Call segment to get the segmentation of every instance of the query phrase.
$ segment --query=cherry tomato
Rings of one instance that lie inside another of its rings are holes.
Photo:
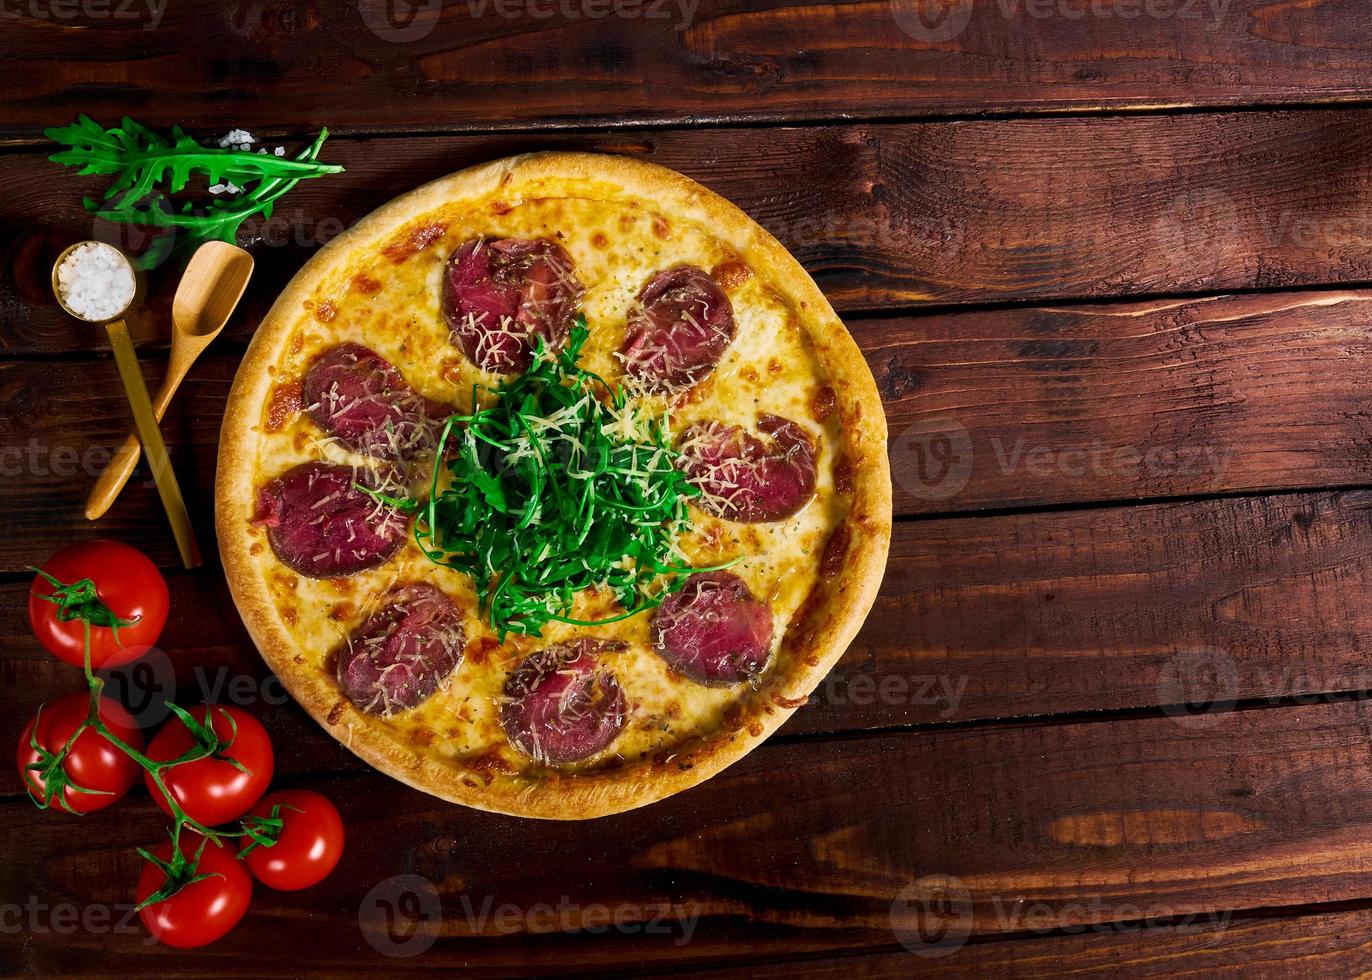
[[[165,580],[150,559],[136,549],[118,542],[98,539],[69,546],[54,554],[41,570],[68,586],[86,579],[93,581],[98,602],[124,624],[114,629],[107,625],[93,625],[90,630],[92,667],[96,669],[129,663],[144,655],[157,640],[165,624],[168,610],[168,590]],[[62,621],[60,606],[42,597],[52,596],[57,588],[41,574],[35,577],[29,596],[29,615],[32,629],[43,646],[60,659],[80,667],[85,662],[84,625],[79,617]]]
[[[283,790],[266,795],[251,811],[256,816],[271,817],[273,807],[280,807],[277,816],[284,822],[279,837],[272,847],[256,846],[243,858],[260,883],[277,890],[297,890],[315,885],[330,874],[341,858],[344,844],[344,828],[338,810],[325,796],[309,790]]]
[[[270,784],[274,766],[274,755],[267,732],[251,714],[235,706],[201,705],[190,710],[190,715],[203,725],[212,717],[213,731],[222,739],[233,739],[218,755],[162,769],[162,780],[186,814],[207,827],[223,824],[240,818],[259,800]],[[195,740],[180,718],[173,718],[153,739],[146,754],[155,761],[165,761],[181,757],[195,745]],[[170,810],[148,773],[145,782],[155,801],[170,816]],[[247,771],[241,771],[225,758],[237,760]]]
[[[137,781],[143,769],[97,731],[89,729],[80,735],[63,761],[62,767],[71,783],[63,790],[63,798],[72,810],[83,814],[107,807],[121,799]],[[37,723],[37,744],[51,753],[59,752],[87,716],[90,702],[88,693],[76,693],[46,704],[27,725],[19,741],[17,760],[20,774],[37,798],[46,799],[46,783],[36,771],[28,770],[27,766],[40,761],[40,754],[30,743]],[[140,751],[144,748],[144,739],[134,720],[117,701],[102,697],[99,711],[101,719],[116,737]],[[98,793],[81,792],[73,786],[102,791]],[[63,803],[54,799],[53,807],[61,807]]]
[[[153,939],[166,945],[181,948],[201,947],[222,937],[240,921],[248,909],[253,885],[251,876],[237,859],[232,848],[211,840],[201,854],[196,873],[211,876],[185,886],[173,895],[140,910],[139,915]],[[141,872],[137,890],[137,900],[140,904],[164,885],[167,877],[163,869],[148,861]],[[188,831],[182,831],[181,852],[191,858],[204,839]],[[160,860],[169,861],[172,853],[172,844],[168,841],[151,850]]]

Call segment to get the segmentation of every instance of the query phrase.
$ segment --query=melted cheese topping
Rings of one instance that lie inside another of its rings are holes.
[[[283,409],[314,357],[344,340],[365,344],[390,361],[423,396],[469,410],[474,384],[494,385],[500,378],[477,370],[451,343],[440,305],[444,263],[461,243],[476,236],[555,239],[566,249],[586,290],[582,305],[591,333],[580,363],[613,383],[624,379],[617,352],[636,294],[657,271],[688,262],[712,273],[726,290],[733,306],[738,332],[713,374],[669,403],[658,396],[647,407],[669,409],[676,432],[696,420],[715,419],[752,428],[760,412],[782,416],[803,426],[820,444],[816,496],[798,515],[768,524],[733,524],[692,509],[692,528],[677,542],[687,558],[700,567],[741,558],[731,569],[773,608],[776,640],[768,671],[787,670],[786,628],[816,584],[825,541],[847,512],[847,499],[834,488],[835,449],[841,445],[836,417],[819,418],[826,385],[796,314],[767,284],[765,269],[749,269],[706,229],[674,220],[633,203],[548,197],[511,205],[497,201],[430,214],[398,232],[391,246],[326,281],[301,310],[284,360],[275,367],[275,396],[263,408],[255,485],[260,486],[292,466],[310,460],[365,464],[325,436],[303,411]],[[628,649],[601,655],[618,678],[629,704],[626,726],[608,749],[572,770],[649,759],[666,763],[687,741],[731,725],[730,713],[748,692],[746,687],[704,687],[671,672],[649,643],[651,611],[619,623],[591,629],[551,623],[541,638],[512,636],[501,646],[481,618],[469,578],[429,562],[410,538],[400,554],[380,568],[345,578],[311,581],[278,563],[260,526],[249,526],[254,555],[262,562],[274,601],[298,647],[298,657],[331,675],[331,657],[395,585],[423,579],[444,590],[466,613],[467,655],[449,681],[426,703],[385,720],[402,736],[466,770],[521,772],[537,767],[509,745],[498,718],[505,675],[531,650],[582,635],[624,641]],[[583,619],[611,614],[610,597],[585,594],[572,614]]]

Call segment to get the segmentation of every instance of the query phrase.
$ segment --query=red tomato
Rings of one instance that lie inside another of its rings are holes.
[[[233,738],[220,754],[162,770],[162,781],[189,817],[207,826],[223,824],[240,818],[259,800],[270,784],[274,766],[273,752],[267,732],[255,718],[241,708],[221,705],[201,705],[188,712],[203,725],[211,715],[213,731],[222,739]],[[154,761],[167,761],[183,755],[196,744],[181,718],[173,718],[153,739],[146,754]],[[144,781],[157,803],[170,816],[170,810],[148,773]],[[237,760],[247,771],[241,771],[224,758]]]
[[[41,570],[68,586],[86,579],[93,581],[98,600],[121,621],[135,621],[114,631],[110,626],[94,625],[90,628],[92,668],[112,667],[138,660],[156,642],[165,624],[168,610],[168,588],[156,566],[142,552],[119,542],[99,539],[72,545],[56,553]],[[59,606],[40,597],[53,595],[56,587],[41,575],[35,577],[29,595],[29,617],[34,633],[45,648],[64,661],[81,667],[84,662],[84,627],[81,619],[61,620]]]
[[[181,948],[201,947],[222,937],[240,921],[248,909],[252,890],[252,878],[229,847],[211,840],[203,849],[196,873],[207,873],[211,876],[185,886],[172,896],[141,909],[139,915],[153,939],[166,945]],[[167,874],[159,867],[148,861],[141,872],[137,890],[137,900],[140,904],[165,884]],[[180,852],[190,858],[204,838],[183,830]],[[151,850],[160,859],[168,862],[173,852],[168,841]]]
[[[124,796],[137,781],[143,769],[97,731],[88,729],[80,735],[62,763],[63,769],[73,785],[102,793],[83,793],[68,784],[62,796],[73,811],[87,813],[110,806]],[[66,696],[43,706],[21,735],[17,755],[19,773],[36,797],[46,798],[46,784],[37,772],[26,767],[39,761],[39,753],[29,744],[37,722],[37,744],[53,754],[61,750],[88,714],[90,698],[85,692]],[[144,746],[144,739],[134,720],[117,701],[102,697],[100,705],[100,718],[115,736],[140,752]],[[61,801],[53,800],[53,807],[61,807]]]
[[[344,841],[344,828],[338,811],[327,798],[318,793],[305,790],[285,790],[272,793],[262,799],[251,811],[255,816],[270,817],[273,807],[279,806],[278,816],[283,822],[281,834],[272,847],[256,846],[243,858],[261,884],[277,890],[297,890],[315,885],[330,874],[341,858]]]

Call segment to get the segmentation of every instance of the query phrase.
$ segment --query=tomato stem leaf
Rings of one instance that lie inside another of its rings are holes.
[[[56,804],[69,812],[77,813],[65,796],[67,791],[105,795],[109,792],[75,785],[63,765],[76,742],[88,729],[96,732],[145,771],[173,818],[168,832],[172,843],[172,860],[163,861],[144,848],[136,851],[163,871],[166,879],[161,887],[138,905],[136,911],[169,898],[195,882],[221,874],[197,871],[206,844],[246,836],[269,847],[265,838],[271,831],[271,820],[251,826],[245,819],[238,830],[215,830],[188,816],[166,784],[163,773],[171,768],[214,756],[243,772],[249,772],[240,761],[224,754],[237,737],[237,721],[227,710],[219,709],[231,728],[228,738],[220,738],[210,721],[211,707],[203,724],[181,706],[168,702],[167,707],[185,725],[195,744],[176,759],[155,761],[117,736],[99,715],[104,681],[94,671],[91,660],[91,626],[132,625],[136,620],[120,620],[100,599],[91,579],[68,584],[37,568],[31,569],[55,587],[53,596],[37,596],[59,606],[59,619],[83,622],[83,672],[91,696],[88,714],[58,751],[50,751],[37,741],[43,706],[37,711],[28,743],[39,759],[25,768],[43,782],[42,798],[36,795],[33,780],[24,778],[26,792],[37,807],[47,809]],[[187,858],[179,845],[182,829],[189,829],[202,838],[193,855]]]
[[[101,599],[93,580],[87,577],[72,583],[65,583],[42,569],[28,566],[38,575],[48,582],[53,588],[52,594],[32,593],[37,599],[57,605],[57,618],[63,622],[80,621],[87,624],[112,629],[116,643],[122,646],[118,636],[118,628],[135,625],[141,617],[126,619],[118,617]]]

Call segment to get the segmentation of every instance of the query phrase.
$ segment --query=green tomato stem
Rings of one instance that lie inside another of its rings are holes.
[[[47,791],[46,802],[34,801],[42,808],[50,807],[55,799],[67,810],[73,810],[64,797],[68,785],[83,792],[97,792],[76,787],[62,772],[62,765],[78,740],[87,730],[93,730],[142,768],[164,801],[172,817],[170,836],[172,843],[172,860],[163,869],[172,887],[168,892],[158,891],[156,901],[164,900],[186,886],[206,876],[195,873],[206,843],[241,837],[251,837],[257,845],[271,847],[276,841],[265,839],[256,822],[250,829],[246,817],[237,830],[217,830],[189,817],[167,786],[162,773],[170,768],[210,757],[221,748],[216,734],[216,745],[198,744],[175,759],[160,761],[152,759],[117,736],[100,718],[100,707],[105,681],[94,672],[92,665],[91,634],[92,616],[100,614],[94,605],[84,604],[71,618],[80,619],[83,626],[83,672],[89,691],[88,715],[75,729],[58,752],[54,753],[43,764],[30,767],[40,771]],[[204,838],[193,858],[185,858],[180,851],[181,832],[186,828]],[[63,586],[50,576],[44,575],[54,585]],[[213,720],[207,717],[212,735]]]

